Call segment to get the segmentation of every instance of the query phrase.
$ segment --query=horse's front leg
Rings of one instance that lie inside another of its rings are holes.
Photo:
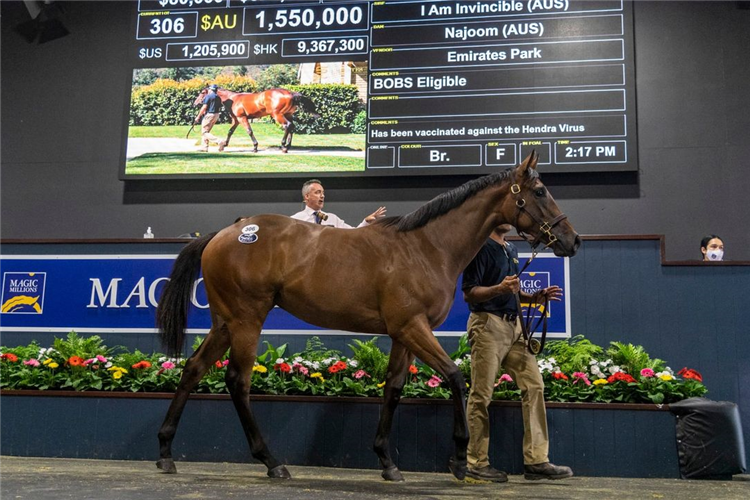
[[[253,150],[254,154],[258,152],[258,142],[253,132],[252,128],[248,119],[245,115],[244,117],[239,117],[239,119],[242,123],[243,126],[246,130],[252,141],[254,146]]]
[[[403,477],[393,461],[390,453],[389,442],[394,412],[400,400],[402,392],[408,373],[408,367],[414,361],[414,356],[400,343],[394,339],[391,348],[384,392],[384,400],[374,445],[374,450],[378,457],[383,468],[382,477],[389,481],[404,481]]]
[[[426,318],[414,318],[408,327],[403,330],[399,339],[414,355],[436,371],[443,375],[451,390],[454,407],[454,428],[453,437],[455,445],[455,455],[450,459],[449,467],[454,476],[461,481],[465,478],[467,467],[467,449],[469,437],[466,408],[466,382],[460,370],[442,348],[433,333]]]
[[[185,366],[179,383],[162,425],[158,433],[160,457],[156,465],[166,473],[176,473],[176,468],[172,456],[172,444],[181,416],[190,393],[200,381],[213,363],[218,359],[220,359],[229,347],[229,337],[225,326],[219,327],[214,326],[197,351],[190,357]]]

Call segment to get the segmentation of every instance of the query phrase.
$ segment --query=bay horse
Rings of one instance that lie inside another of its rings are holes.
[[[299,93],[280,88],[276,88],[254,93],[242,93],[220,88],[216,92],[222,100],[224,107],[232,122],[231,127],[221,149],[227,146],[236,128],[241,123],[248,133],[254,145],[253,152],[258,152],[258,142],[254,135],[251,125],[250,120],[270,115],[285,130],[280,147],[285,154],[291,146],[294,129],[293,114],[297,111],[298,107],[303,106],[315,116],[317,116],[315,104],[307,97]],[[206,86],[198,95],[194,103],[195,106],[201,105],[209,90]]]
[[[173,355],[182,351],[193,283],[201,267],[213,325],[204,341],[188,361],[159,433],[160,457],[156,465],[168,474],[176,472],[171,450],[178,423],[189,395],[213,363],[231,349],[225,380],[253,455],[267,466],[271,478],[290,478],[288,470],[269,452],[251,410],[249,397],[252,373],[264,319],[275,304],[308,323],[325,328],[372,334],[388,334],[392,340],[381,414],[374,444],[386,481],[404,480],[389,452],[389,437],[395,410],[415,356],[441,374],[450,386],[454,410],[454,455],[448,463],[452,472],[460,481],[465,478],[468,435],[465,404],[466,385],[461,372],[437,341],[432,331],[444,321],[451,307],[459,275],[478,252],[494,228],[503,223],[512,223],[521,234],[528,234],[550,246],[558,256],[573,256],[582,242],[541,181],[535,168],[539,157],[533,152],[519,166],[473,180],[439,196],[408,215],[381,219],[371,225],[356,229],[337,229],[270,214],[247,217],[222,230],[193,241],[180,252],[157,309],[157,320],[165,349]]]

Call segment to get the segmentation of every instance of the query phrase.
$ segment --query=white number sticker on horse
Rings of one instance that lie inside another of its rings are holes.
[[[239,235],[238,240],[240,243],[247,244],[251,244],[257,241],[258,239],[258,235],[254,233],[250,233],[248,234],[244,233]]]
[[[245,225],[241,230],[243,234],[250,234],[255,233],[259,230],[259,226],[255,224]]]

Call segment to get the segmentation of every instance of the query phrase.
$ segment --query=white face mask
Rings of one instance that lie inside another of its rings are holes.
[[[724,251],[719,249],[714,249],[716,250],[707,250],[706,255],[707,259],[711,261],[722,261],[723,259]]]

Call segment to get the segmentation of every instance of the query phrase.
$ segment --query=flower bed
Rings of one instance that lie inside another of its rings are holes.
[[[538,362],[545,381],[545,398],[551,402],[650,403],[661,404],[704,395],[707,390],[698,371],[685,368],[675,374],[662,360],[650,358],[642,347],[613,342],[606,350],[579,336],[569,340],[549,342]],[[56,339],[52,347],[44,348],[35,343],[25,346],[0,348],[0,388],[8,390],[59,390],[147,392],[174,392],[186,360],[182,358],[171,358],[159,353],[127,352],[123,349],[106,347],[99,336],[84,338],[72,332],[64,339]],[[382,396],[388,356],[376,346],[377,337],[365,343],[357,340],[350,346],[353,355],[348,357],[337,351],[326,349],[317,337],[312,337],[302,353],[286,354],[286,345],[275,347],[265,341],[265,352],[259,356],[253,370],[253,393],[280,395],[284,394],[334,396]],[[417,363],[412,366],[402,397],[449,399],[450,391],[440,375],[424,364]],[[216,362],[197,387],[197,393],[226,393],[225,376],[228,360],[227,355]],[[500,372],[493,395],[496,400],[520,400],[520,390],[509,375]],[[464,336],[452,357],[470,382],[470,349]]]

